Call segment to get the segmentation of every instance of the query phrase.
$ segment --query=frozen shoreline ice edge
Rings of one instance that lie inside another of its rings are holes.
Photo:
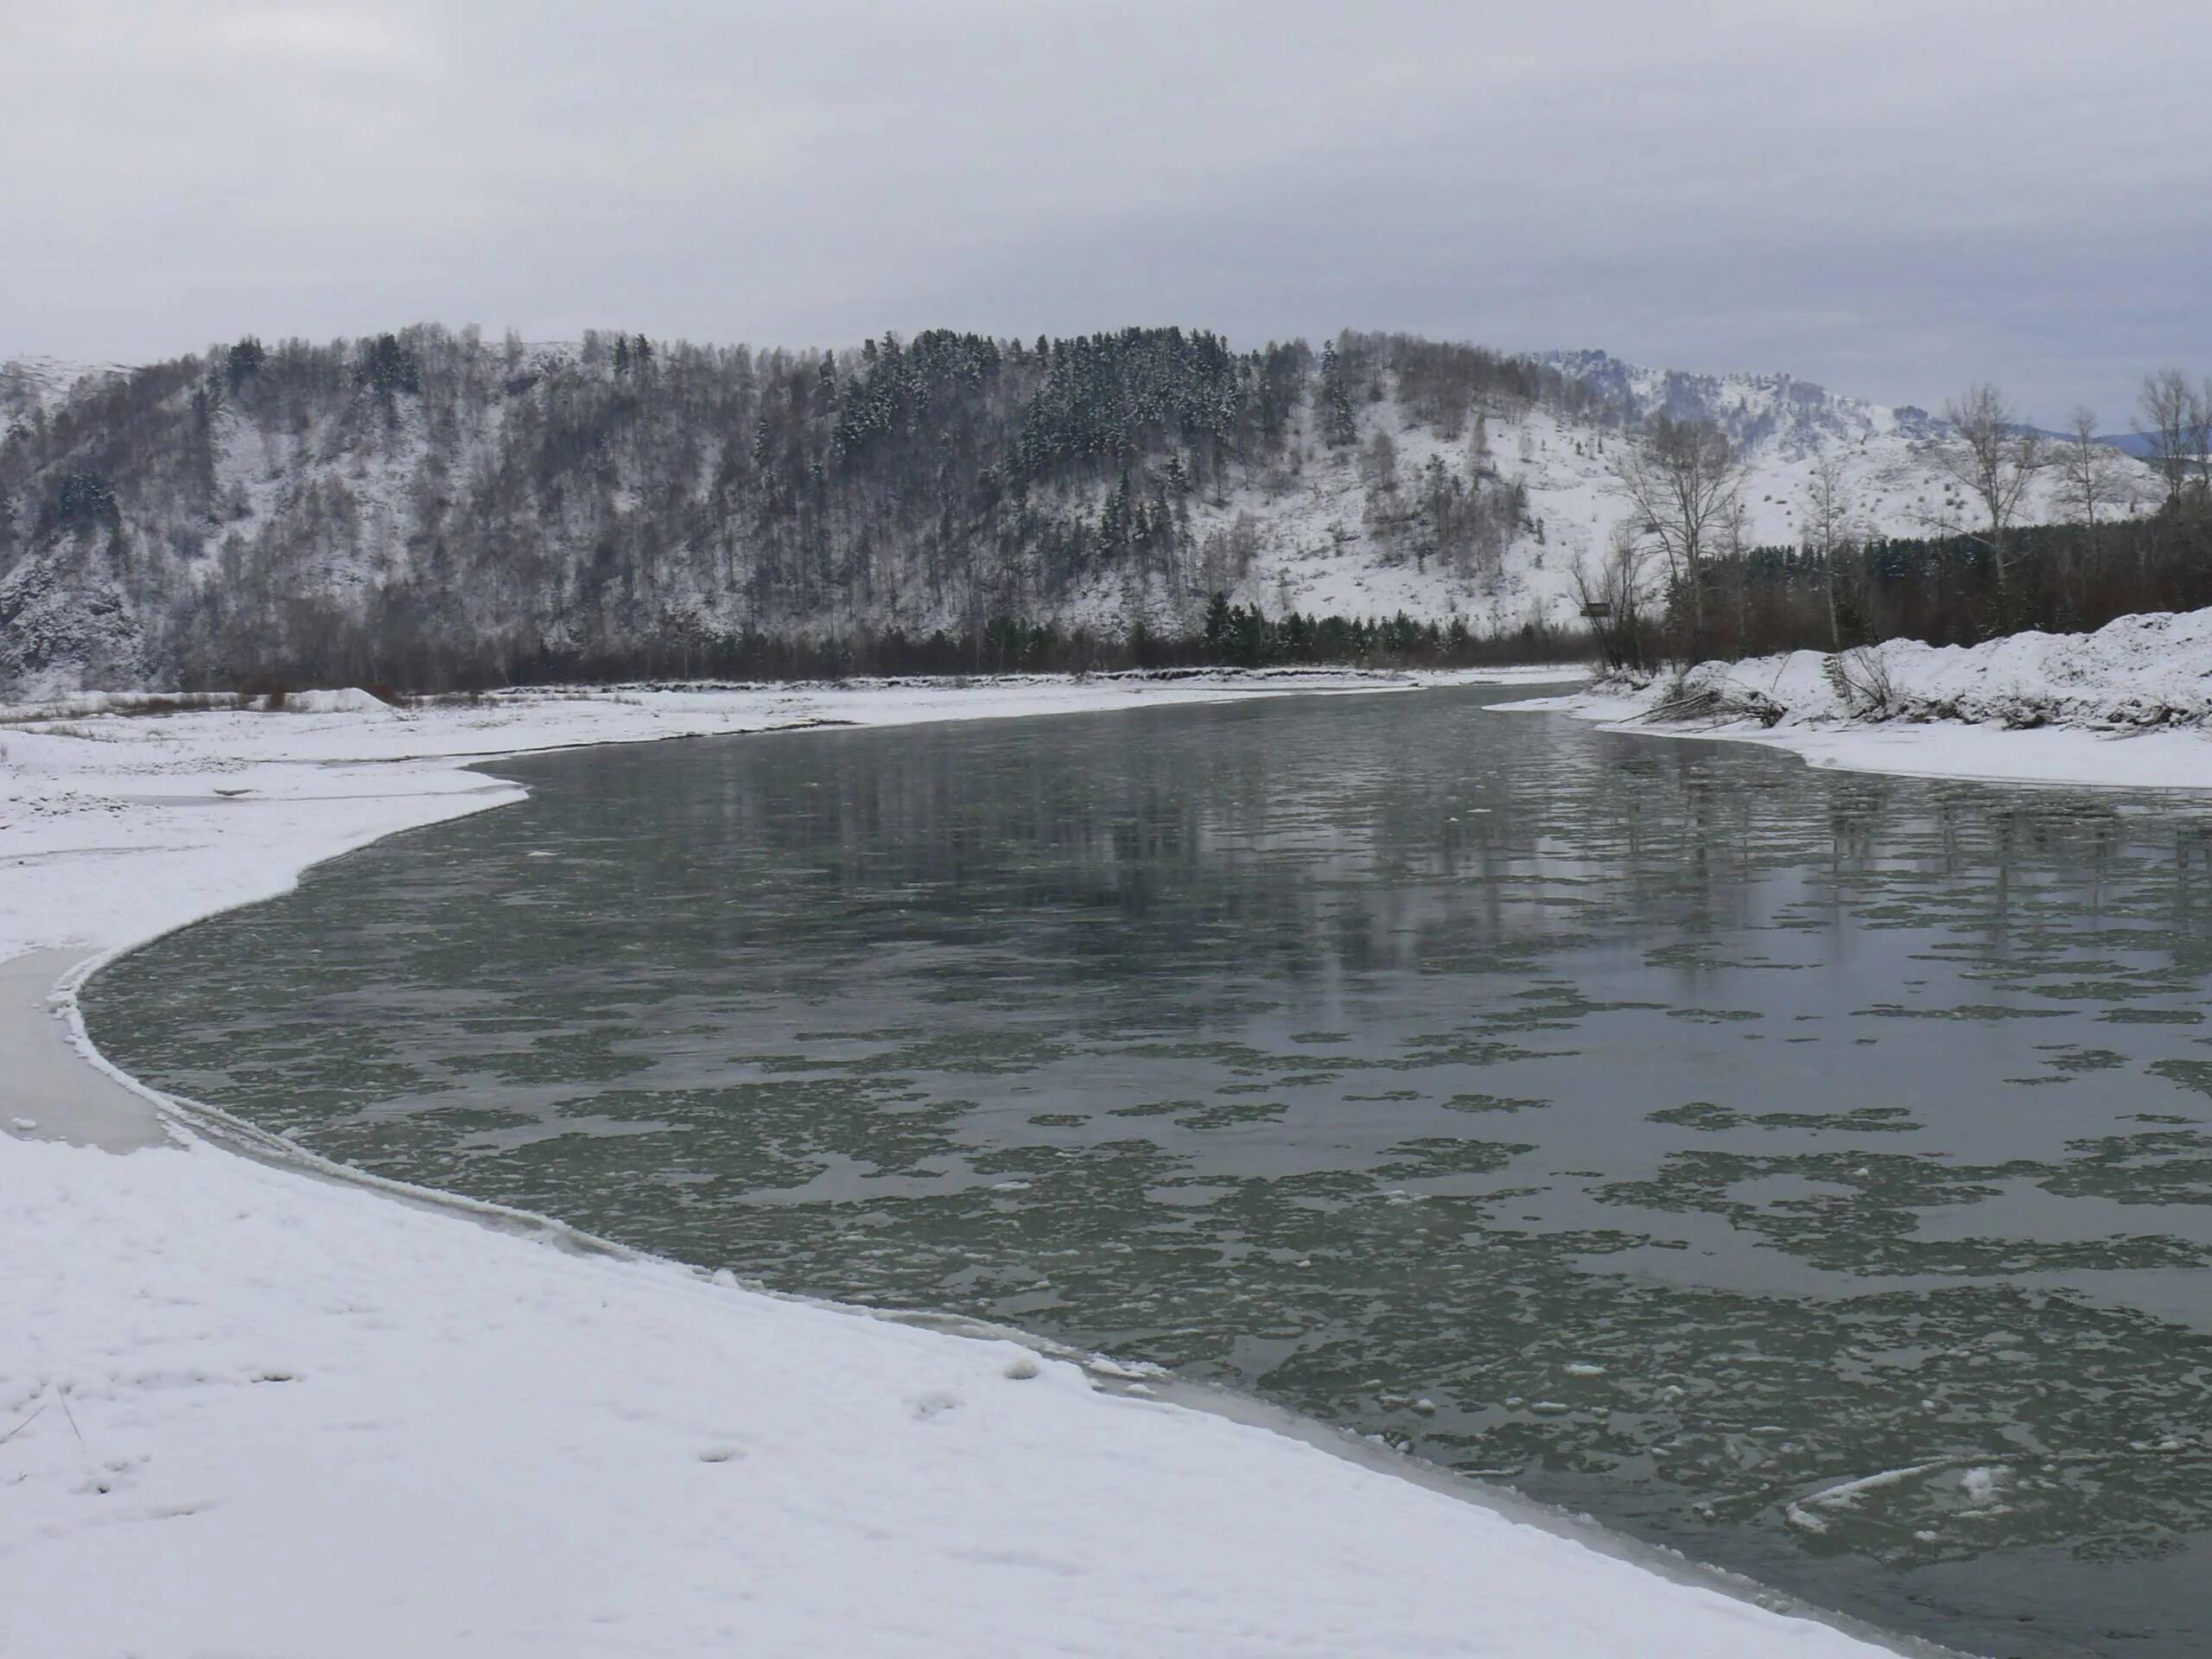
[[[156,1228],[152,1250],[123,1250],[86,1221],[118,1201],[160,1217],[173,1198],[203,1209],[250,1196],[238,1224],[281,1211],[273,1245],[325,1222],[373,1218],[341,1267],[373,1277],[406,1228],[472,1224],[441,1238],[456,1277],[501,1281],[552,1261],[639,1275],[680,1298],[719,1344],[797,1316],[825,1350],[925,1342],[881,1379],[894,1397],[935,1370],[1004,1370],[1018,1344],[1049,1363],[1011,1398],[1052,1404],[1042,1436],[967,1447],[963,1467],[1033,1487],[1043,1478],[1046,1533],[1077,1546],[1049,1569],[1024,1554],[1039,1518],[1016,1503],[951,1504],[953,1529],[1011,1535],[947,1567],[938,1521],[913,1526],[916,1492],[943,1510],[943,1471],[849,1433],[890,1480],[878,1507],[911,1523],[886,1535],[906,1565],[931,1560],[935,1600],[891,1619],[875,1651],[966,1652],[1002,1610],[1089,1641],[1145,1642],[1158,1652],[1292,1652],[1331,1629],[1366,1652],[1571,1653],[1629,1638],[1649,1654],[1938,1652],[1815,1612],[1762,1588],[1245,1397],[1151,1376],[1149,1400],[1126,1393],[1127,1370],[967,1320],[908,1320],[772,1294],[607,1244],[555,1221],[361,1175],[203,1107],[164,1097],[111,1065],[86,1039],[75,994],[106,961],[194,919],[288,889],[303,869],[398,831],[524,798],[471,767],[505,753],[662,737],[1105,709],[1299,691],[1407,690],[1413,679],[1127,684],[618,695],[403,716],[346,706],[307,715],[181,714],[100,737],[23,725],[0,730],[0,958],[68,950],[69,969],[38,1000],[83,1061],[181,1129],[176,1147],[128,1155],[0,1138],[0,1167],[18,1165],[27,1200],[0,1219],[0,1242],[24,1268],[0,1294],[11,1328],[38,1332],[27,1363],[0,1361],[0,1478],[21,1474],[0,1538],[0,1559],[42,1565],[36,1587],[0,1605],[0,1635],[45,1654],[105,1651],[149,1635],[220,1642],[305,1626],[328,1652],[373,1652],[404,1637],[419,1651],[520,1652],[553,1630],[612,1621],[635,1651],[675,1650],[720,1630],[779,1652],[865,1637],[847,1597],[818,1592],[857,1565],[848,1529],[814,1539],[813,1567],[770,1608],[739,1604],[683,1572],[684,1551],[651,1557],[651,1593],[564,1620],[570,1573],[523,1573],[537,1594],[426,1582],[394,1624],[309,1571],[272,1595],[264,1552],[347,1492],[344,1478],[311,1494],[252,1454],[271,1435],[254,1413],[165,1410],[185,1388],[132,1376],[167,1347],[207,1350],[207,1332],[165,1332],[117,1345],[107,1331],[143,1319],[182,1266],[215,1319],[302,1326],[290,1339],[314,1348],[317,1309],[236,1277],[237,1258],[192,1261],[199,1227]],[[804,1505],[736,1517],[679,1513],[679,1527],[770,1557],[804,1522]],[[350,1395],[365,1407],[407,1393],[379,1351],[421,1345],[420,1319],[402,1317],[407,1339],[343,1348]],[[219,1484],[230,1490],[189,1503],[149,1491],[142,1516],[70,1512],[179,1470]],[[327,1514],[357,1557],[406,1560],[419,1504],[365,1529]],[[86,1473],[46,1401],[141,1448]],[[620,1508],[629,1459],[600,1458],[556,1509]],[[775,1448],[801,1493],[850,1488],[799,1433]],[[379,1450],[418,1469],[423,1491],[453,1492],[448,1461],[416,1434]],[[546,1424],[526,1421],[505,1448],[521,1467],[546,1459]],[[429,1332],[446,1359],[480,1358],[488,1332]],[[1274,1546],[1255,1554],[1221,1536],[1222,1505]],[[715,1441],[697,1460],[765,1465],[770,1452]],[[176,1550],[177,1523],[227,1516],[200,1549]],[[461,1513],[478,1513],[501,1481],[471,1478]],[[1056,1460],[1054,1448],[1075,1429],[1101,1456]],[[100,858],[130,860],[147,879],[103,881]],[[1394,1550],[1350,1552],[1346,1529],[1370,1529]],[[103,1580],[146,1585],[129,1605],[93,1593]],[[657,1391],[596,1402],[617,1422]],[[287,1447],[342,1446],[329,1423]],[[334,790],[373,767],[376,791]],[[316,1376],[273,1365],[255,1382]],[[597,1344],[567,1356],[588,1377]],[[499,1391],[462,1403],[497,1414]],[[104,844],[72,847],[90,822]]]

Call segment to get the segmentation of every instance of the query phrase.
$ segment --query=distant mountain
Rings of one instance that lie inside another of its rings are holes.
[[[1752,543],[1795,542],[1809,474],[1823,457],[1841,461],[1859,523],[1872,534],[1926,534],[1965,512],[1929,460],[1942,425],[1923,410],[1868,404],[1788,377],[1705,376],[1644,368],[1592,351],[1521,356],[1393,335],[1236,350],[1211,333],[1158,328],[1030,342],[936,332],[824,356],[591,334],[577,344],[532,345],[426,327],[327,346],[251,341],[139,369],[25,359],[0,367],[0,686],[234,682],[262,673],[424,683],[456,671],[521,672],[550,658],[614,661],[639,645],[747,632],[815,638],[870,630],[972,632],[1000,615],[1108,632],[1192,629],[1215,590],[1274,613],[1460,619],[1478,632],[1574,618],[1573,563],[1601,553],[1624,512],[1611,470],[1630,429],[1659,413],[1718,422],[1751,461],[1745,535]],[[2157,490],[2142,471],[2130,509],[2147,512]],[[2056,516],[2046,487],[2028,516]]]
[[[2131,457],[2146,461],[2158,452],[2156,440],[2139,433],[2130,432],[2123,434],[2108,434],[2100,436],[2096,441]],[[2038,428],[2044,436],[2061,442],[2071,442],[2074,435]]]
[[[1713,422],[1724,429],[1751,464],[1745,499],[1748,540],[1758,544],[1792,544],[1798,540],[1804,501],[1815,467],[1826,459],[1840,462],[1854,523],[1860,533],[1879,537],[1927,537],[1974,518],[1961,492],[1935,459],[1949,430],[1942,419],[1911,404],[1882,407],[1786,375],[1702,375],[1628,365],[1601,352],[1554,352],[1537,359],[1602,395],[1614,416],[1630,425],[1659,416]],[[2148,467],[2124,467],[2115,512],[2124,518],[2154,510],[2164,492]],[[2021,523],[2063,520],[2062,481],[2054,470],[2034,481],[2022,506]],[[2137,440],[2107,439],[2127,455],[2139,458],[2144,446]],[[1593,512],[1591,523],[1609,529],[1619,512]]]

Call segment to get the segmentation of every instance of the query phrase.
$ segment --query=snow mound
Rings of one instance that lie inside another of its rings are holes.
[[[1765,744],[1793,752],[1814,767],[1992,782],[2212,792],[2212,610],[2121,617],[2093,633],[2061,635],[2027,632],[1970,647],[1935,647],[1904,640],[1833,654],[1808,651],[1738,661],[1707,661],[1675,677],[1613,677],[1573,695],[1491,705],[1497,712],[1552,711],[1603,724],[1616,731]]]
[[[2024,729],[2056,725],[2102,732],[2212,725],[2212,610],[2124,616],[2093,633],[2055,635],[2030,630],[1974,646],[1933,646],[1902,640],[1831,654],[1806,651],[1751,659],[1703,662],[1673,681],[1657,680],[1633,690],[1608,714],[1660,721],[1756,721],[1765,726],[1952,721]]]
[[[282,706],[286,711],[311,714],[375,714],[391,715],[396,712],[390,705],[366,690],[357,688],[289,693],[283,700]]]

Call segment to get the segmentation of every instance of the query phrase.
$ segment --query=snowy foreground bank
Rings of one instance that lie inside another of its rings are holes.
[[[196,1134],[73,1053],[71,985],[87,963],[202,912],[280,891],[307,864],[396,830],[518,799],[519,791],[464,767],[471,757],[567,744],[848,721],[868,724],[1154,705],[1287,689],[1279,682],[1068,683],[520,699],[402,715],[341,696],[309,713],[42,718],[0,728],[0,1654],[96,1656],[993,1655],[1841,1656],[1885,1650],[1840,1630],[1737,1599],[1695,1573],[1665,1573],[1586,1538],[1281,1433],[1110,1387],[1110,1370],[753,1292],[669,1264],[592,1249],[536,1227],[240,1156]]]
[[[1637,684],[1612,679],[1571,695],[1497,705],[1504,711],[1560,710],[1632,731],[1758,742],[1796,752],[1813,766],[1909,775],[2123,787],[2212,790],[2212,610],[2125,617],[2089,635],[2023,632],[1972,647],[1934,647],[1902,640],[1835,655],[1808,652],[1741,661],[1703,663],[1683,676]]]

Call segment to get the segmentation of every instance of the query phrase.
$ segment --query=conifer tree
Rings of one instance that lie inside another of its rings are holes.
[[[1357,424],[1351,404],[1347,373],[1333,341],[1325,345],[1320,368],[1320,423],[1324,441],[1332,448],[1347,447],[1357,440]]]
[[[246,335],[225,353],[225,375],[230,391],[235,394],[244,382],[257,375],[267,359],[267,352],[259,340],[252,335]]]
[[[1228,648],[1233,625],[1232,607],[1225,592],[1216,590],[1210,598],[1202,628],[1202,640],[1208,658],[1214,662],[1222,661]]]

